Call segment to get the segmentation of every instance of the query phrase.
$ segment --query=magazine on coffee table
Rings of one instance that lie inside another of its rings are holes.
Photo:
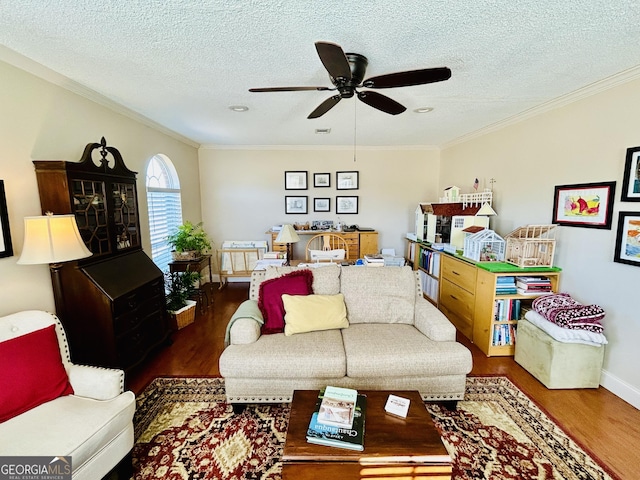
[[[326,395],[324,390],[320,392],[307,432],[306,439],[310,443],[362,451],[364,448],[364,435],[366,404],[366,396],[361,394],[356,393],[355,405],[353,409],[352,420],[350,427],[326,423],[326,421],[320,421],[320,412],[322,403]]]

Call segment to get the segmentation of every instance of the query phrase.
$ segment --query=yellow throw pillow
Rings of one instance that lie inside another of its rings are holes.
[[[285,311],[285,327],[284,332],[286,336],[301,333],[323,330],[347,328],[349,325],[346,313],[346,308],[343,294],[329,295],[293,295],[283,294],[282,299]]]

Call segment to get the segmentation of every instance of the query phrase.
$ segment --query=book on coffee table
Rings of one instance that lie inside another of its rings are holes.
[[[353,389],[329,386],[324,390],[318,412],[317,421],[320,423],[350,429],[352,428],[356,406],[357,394],[357,390]]]
[[[309,443],[361,451],[364,449],[364,436],[366,404],[366,396],[361,394],[356,394],[356,398],[351,427],[329,424],[324,421],[321,422],[319,417],[322,402],[325,397],[325,390],[321,390],[318,397],[315,410],[312,415],[307,432],[306,438]]]

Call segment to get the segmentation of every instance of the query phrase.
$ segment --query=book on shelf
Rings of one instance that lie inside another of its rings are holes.
[[[521,318],[521,311],[522,307],[520,299],[497,299],[494,303],[493,318],[497,321],[517,320]]]
[[[318,399],[308,427],[306,438],[309,443],[361,451],[364,451],[364,439],[366,404],[366,396],[351,389],[342,389],[355,391],[355,401],[352,412],[351,426],[347,427],[346,419],[348,415],[344,411],[337,416],[329,415],[331,419],[327,420],[327,416],[321,412],[323,402],[325,398],[333,399],[326,403],[334,408],[334,398],[327,396],[335,394],[335,387],[327,387],[319,392]],[[333,423],[336,418],[340,419]]]
[[[494,327],[492,345],[495,346],[508,346],[515,345],[516,341],[516,334],[517,330],[515,324],[495,324]]]

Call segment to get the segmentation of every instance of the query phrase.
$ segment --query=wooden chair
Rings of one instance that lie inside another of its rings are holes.
[[[329,233],[324,233],[313,236],[308,242],[306,248],[306,262],[328,262],[341,261],[349,257],[349,252],[347,243],[342,236]]]

